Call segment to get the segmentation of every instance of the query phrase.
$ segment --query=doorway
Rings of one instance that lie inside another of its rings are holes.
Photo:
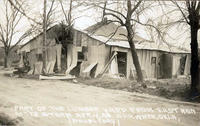
[[[184,75],[185,66],[186,62],[186,56],[182,56],[180,59],[180,69],[179,67],[180,71],[180,75]]]
[[[125,77],[126,77],[127,69],[127,53],[125,52],[117,52],[117,56],[118,70],[119,74]]]
[[[172,78],[172,69],[173,59],[172,55],[168,54],[162,54],[160,58],[160,70],[161,78],[165,79],[166,78]]]

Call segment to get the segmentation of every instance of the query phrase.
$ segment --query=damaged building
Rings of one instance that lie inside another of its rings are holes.
[[[56,73],[61,73],[74,75],[78,77],[96,77],[104,75],[108,75],[116,78],[121,77],[132,78],[136,78],[135,66],[134,67],[129,45],[126,38],[122,33],[126,35],[126,29],[119,27],[114,23],[110,23],[100,22],[84,30],[79,30],[74,28],[70,28],[70,32],[67,28],[60,25],[57,25],[51,28],[47,32],[47,39],[48,43],[47,50],[47,70],[49,74]],[[165,45],[147,41],[141,37],[136,35],[134,38],[135,44],[143,74],[146,79],[152,79],[169,78],[176,77],[180,75],[189,75],[190,71],[190,52],[174,47],[169,48]],[[23,60],[24,55],[27,56],[31,67],[29,74],[42,74],[42,42],[42,34],[39,34],[21,47],[19,51]],[[116,30],[115,34],[113,36],[112,33]],[[109,37],[112,35],[112,38]]]
[[[164,43],[158,43],[149,41],[139,36],[135,35],[133,39],[134,39],[135,45],[142,70],[143,74],[146,79],[159,79],[176,77],[182,75],[186,76],[190,74],[190,53],[188,50],[184,50],[176,47],[170,47]],[[126,37],[126,30],[120,26],[120,28],[114,23],[104,23],[100,22],[86,29],[87,33],[92,37],[100,41],[106,45],[110,47],[110,52],[111,56],[107,62],[107,69],[103,70],[103,72],[110,74],[117,77],[122,75],[128,78],[136,78],[136,73],[132,58],[129,44]],[[116,33],[113,37],[112,34],[114,32]]]
[[[66,26],[59,25],[55,25],[47,30],[47,44],[46,48],[47,58],[47,69],[46,73],[50,74],[57,73],[72,74],[70,75],[89,77],[96,77],[100,72],[103,68],[109,58],[109,47],[105,45],[98,46],[101,42],[94,39],[90,37],[85,33],[73,28],[69,28]],[[43,59],[42,55],[43,43],[42,33],[33,38],[21,47],[17,52],[21,55],[20,66],[24,66],[23,62],[26,57],[30,65],[31,69],[28,74],[41,74],[43,69],[43,62],[42,64]],[[105,49],[107,51],[101,51]]]

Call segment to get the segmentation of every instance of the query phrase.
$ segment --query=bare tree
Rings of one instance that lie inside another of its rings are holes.
[[[46,59],[47,61],[46,49],[48,48],[47,45],[46,36],[47,38],[47,33],[46,33],[48,28],[53,24],[54,20],[52,19],[53,13],[54,15],[55,10],[54,6],[55,0],[51,0],[51,4],[48,11],[47,8],[48,10],[47,6],[47,2],[49,1],[45,0],[44,1],[44,5],[42,17],[41,15],[39,19],[35,19],[28,15],[27,13],[22,6],[23,4],[21,0],[8,0],[8,1],[12,6],[14,9],[18,11],[18,13],[19,13],[25,17],[29,20],[33,22],[32,27],[35,27],[35,31],[33,32],[39,32],[39,33],[43,32],[43,69],[45,74],[46,68]]]
[[[47,69],[47,50],[48,46],[47,39],[47,28],[50,27],[53,22],[51,19],[51,17],[54,13],[55,10],[54,5],[55,0],[52,0],[51,3],[48,13],[47,10],[47,0],[44,0],[43,16],[42,18],[43,20],[43,24],[42,22],[43,26],[42,24],[43,28],[42,27],[43,31],[43,70],[44,74],[48,74],[46,73]]]
[[[8,0],[8,1],[11,5],[13,8],[14,8],[25,17],[29,20],[30,20],[36,24],[41,25],[42,25],[42,23],[37,21],[37,20],[33,18],[29,15],[28,15],[26,11],[23,7],[24,6],[26,6],[22,0]]]
[[[134,35],[136,34],[133,28],[135,25],[135,23],[139,23],[140,25],[151,26],[153,25],[148,24],[144,24],[140,22],[138,16],[135,16],[139,14],[139,10],[142,11],[145,9],[143,6],[142,7],[144,1],[140,0],[133,1],[129,0],[128,0],[123,2],[127,2],[126,3],[124,11],[119,11],[112,9],[108,8],[106,4],[107,4],[107,1],[105,2],[104,7],[98,6],[103,9],[103,16],[109,16],[113,18],[113,19],[107,21],[110,22],[115,22],[119,24],[120,24],[121,27],[125,27],[127,32],[127,35],[124,35],[127,37],[128,43],[129,43],[132,56],[134,65],[136,70],[137,76],[137,81],[139,82],[143,82],[144,80],[141,68],[138,57],[135,46],[134,39]]]
[[[198,31],[200,28],[200,1],[198,0],[185,0],[180,2],[173,0],[172,1],[172,3],[178,8],[179,12],[181,12],[183,19],[190,27],[190,33],[191,43],[190,41],[191,49],[191,70],[190,68],[191,76],[191,95],[194,96],[198,94],[198,88],[200,85],[200,81],[199,77],[200,71],[199,66],[198,49]]]
[[[44,0],[44,5],[43,20],[43,68],[44,74],[46,74],[46,70],[47,64],[46,65],[47,56],[46,49],[46,45],[47,41],[46,43],[47,37],[46,39],[47,25],[47,19],[46,8],[47,4],[46,6],[47,2],[48,1]]]
[[[61,0],[59,0],[62,10],[63,14],[64,14],[65,20],[68,26],[72,26],[73,22],[72,16],[72,12],[73,6],[72,7],[73,0],[70,0],[69,3],[69,7],[68,11],[65,10],[63,5],[63,1]]]
[[[78,5],[75,7],[72,5],[74,0],[71,0],[67,1],[68,5],[69,5],[66,11],[66,9],[65,9],[63,0],[59,0],[60,5],[62,10],[63,16],[64,14],[64,19],[65,19],[61,24],[62,29],[61,33],[62,31],[61,35],[62,33],[62,39],[65,40],[63,39],[67,37],[65,36],[69,36],[68,41],[72,41],[73,39],[73,34],[72,29],[74,22],[75,18],[73,18],[72,13],[73,9],[74,9],[80,5]],[[68,47],[64,47],[66,51],[67,48]],[[62,41],[61,43],[63,43]]]
[[[5,54],[4,61],[4,67],[9,67],[8,64],[8,60],[10,52],[20,43],[27,37],[31,34],[32,29],[30,29],[26,31],[25,30],[21,36],[15,41],[14,39],[19,32],[17,27],[18,27],[22,20],[22,16],[17,9],[13,7],[5,0],[3,1],[5,5],[4,7],[5,7],[3,12],[4,20],[3,22],[0,22],[0,41],[3,43],[4,47]]]
[[[52,14],[53,14],[54,10],[53,12],[53,8],[55,0],[52,0],[50,8],[48,12],[47,11],[47,0],[44,0],[44,4],[43,15],[43,70],[44,74],[46,74],[47,66],[47,61],[46,63],[47,59],[47,52],[46,52],[48,47],[46,46],[48,45],[47,42],[47,29],[51,24],[52,23],[50,19]]]

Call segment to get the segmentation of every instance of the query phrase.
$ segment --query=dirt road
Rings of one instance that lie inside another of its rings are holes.
[[[69,81],[49,80],[43,81],[9,77],[3,76],[1,70],[0,77],[0,113],[4,113],[8,115],[13,119],[21,117],[20,123],[17,125],[28,126],[190,126],[200,126],[200,105],[198,104],[187,103],[183,102],[171,101],[157,97],[150,96],[142,94],[133,93],[122,91],[106,89],[80,84],[75,84]]]

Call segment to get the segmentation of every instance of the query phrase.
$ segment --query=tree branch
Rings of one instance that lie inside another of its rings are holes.
[[[185,20],[189,25],[191,23],[189,22],[187,17],[181,8],[175,0],[171,0],[172,2],[173,3],[177,6]],[[188,10],[190,8],[188,5]],[[186,1],[186,3],[187,3],[187,2]]]
[[[21,7],[17,7],[17,5],[19,5],[21,6],[17,1],[16,5],[12,0],[8,0],[11,5],[12,6],[17,10],[28,19],[39,25],[43,25],[39,22],[38,22],[32,18],[27,15],[24,11],[23,8],[21,11]]]
[[[53,12],[53,8],[55,0],[52,0],[50,8],[47,14],[47,22],[51,22],[49,21],[51,16]]]
[[[105,9],[105,11],[109,11],[119,15],[123,17],[125,20],[126,18],[126,16],[119,12],[108,8],[104,8],[104,7],[97,5],[93,5],[102,9]]]
[[[118,21],[119,19],[119,23],[123,26],[125,26],[125,24],[122,20],[121,18],[116,15],[112,13],[106,13],[103,15],[109,15],[115,17]]]
[[[141,0],[138,2],[137,3],[134,7],[135,8],[131,9],[130,14],[131,16],[135,10],[139,7],[142,1],[143,0]]]

